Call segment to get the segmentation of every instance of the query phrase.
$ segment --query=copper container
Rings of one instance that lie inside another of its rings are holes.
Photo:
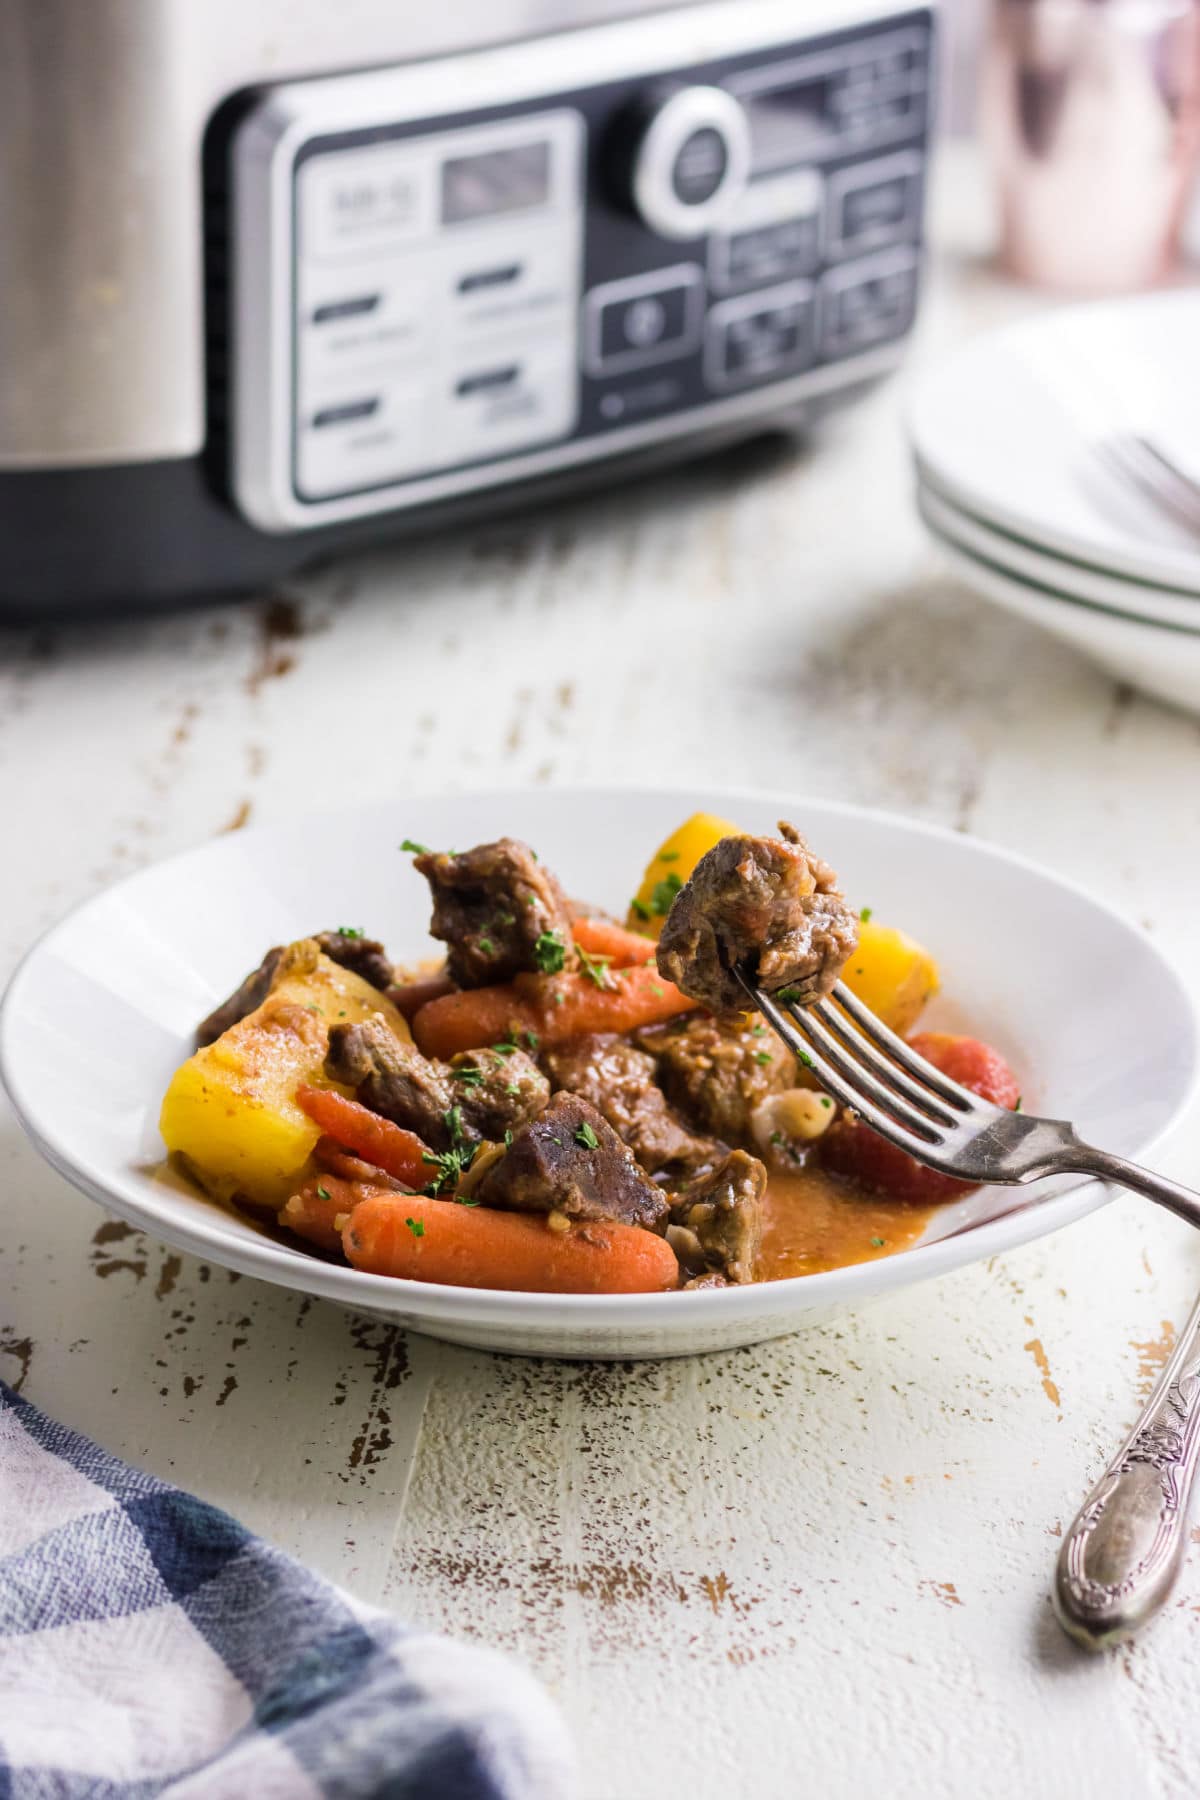
[[[1200,149],[1200,11],[1195,0],[995,0],[984,69],[984,116],[1000,193],[1003,262],[1012,273],[1035,284],[1072,293],[1113,293],[1152,285],[1171,271],[1177,255],[1181,220]]]

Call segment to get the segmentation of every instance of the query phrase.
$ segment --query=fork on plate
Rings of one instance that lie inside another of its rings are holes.
[[[1165,515],[1200,539],[1200,483],[1188,473],[1154,440],[1139,432],[1123,430],[1097,440],[1093,445],[1094,452],[1103,465],[1123,482],[1136,488]]]
[[[942,1174],[979,1184],[1022,1185],[1061,1173],[1077,1173],[1123,1185],[1153,1200],[1200,1227],[1200,1195],[1151,1171],[1082,1142],[1070,1123],[1002,1109],[946,1076],[882,1023],[842,982],[828,998],[807,1007],[773,998],[739,975],[750,1000],[829,1094],[892,1144]],[[1089,1496],[1061,1545],[1053,1600],[1061,1624],[1077,1640],[1095,1649],[1131,1636],[1159,1610],[1170,1591],[1185,1554],[1189,1495],[1200,1458],[1200,1302],[1134,1430]]]

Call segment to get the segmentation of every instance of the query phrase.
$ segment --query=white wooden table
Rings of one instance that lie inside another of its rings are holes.
[[[1046,1598],[1058,1535],[1163,1359],[1200,1279],[1200,1241],[1144,1204],[1125,1200],[1064,1234],[785,1341],[704,1360],[622,1367],[540,1364],[448,1349],[178,1256],[104,1217],[43,1165],[0,1111],[0,1375],[110,1448],[222,1505],[341,1582],[410,1618],[512,1649],[539,1669],[569,1713],[586,1771],[586,1800],[798,1796],[1193,1796],[1200,1791],[1200,1558],[1155,1632],[1133,1649],[1087,1661],[1061,1639]],[[1200,728],[1120,688],[1055,643],[976,601],[945,576],[914,518],[899,429],[903,379],[828,426],[810,452],[738,454],[540,517],[353,561],[295,582],[284,597],[154,622],[0,635],[0,811],[6,844],[0,971],[72,904],[139,865],[231,827],[334,805],[348,785],[338,712],[353,711],[355,794],[397,801],[416,788],[595,779],[764,784],[896,808],[1018,848],[1087,883],[1142,923],[1200,985]],[[960,255],[943,255],[914,366],[949,343],[1033,304]],[[1162,1159],[1173,1174],[1200,1180],[1200,1119]]]

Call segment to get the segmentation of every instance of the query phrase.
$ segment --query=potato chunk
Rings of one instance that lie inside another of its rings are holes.
[[[631,904],[627,922],[630,928],[655,938],[659,935],[675,894],[690,877],[701,858],[723,838],[738,834],[737,826],[712,814],[696,813],[683,822],[663,843],[647,865],[640,887]]]
[[[209,1193],[226,1202],[236,1194],[258,1205],[277,1209],[304,1180],[319,1132],[294,1099],[299,1084],[327,1085],[324,1072],[330,1026],[340,1022],[360,1022],[378,1013],[402,1041],[412,1042],[405,1020],[377,990],[321,953],[311,939],[291,945],[281,961],[272,990],[260,1006],[182,1064],[169,1084],[160,1115],[160,1130],[169,1152],[181,1159]]]
[[[867,919],[860,920],[857,949],[848,962],[841,977],[856,996],[898,1035],[908,1036],[924,1008],[940,987],[939,971],[933,957],[905,932]]]

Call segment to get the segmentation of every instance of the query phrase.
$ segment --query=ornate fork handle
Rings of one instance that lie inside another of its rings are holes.
[[[1189,1502],[1200,1456],[1200,1299],[1132,1434],[1088,1497],[1062,1542],[1056,1570],[1054,1604],[1060,1622],[1073,1639],[1096,1650],[1132,1636],[1160,1609],[1170,1593],[1186,1552]]]

